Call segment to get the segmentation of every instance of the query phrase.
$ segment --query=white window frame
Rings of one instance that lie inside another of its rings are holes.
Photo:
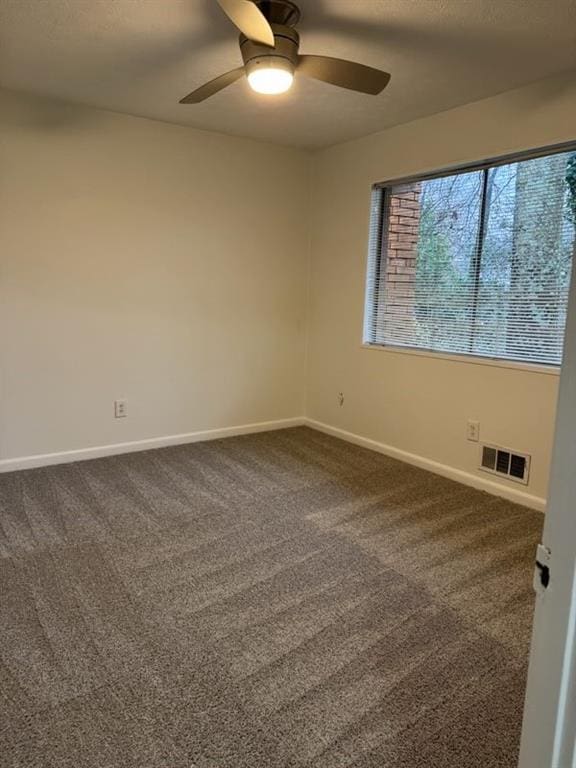
[[[561,372],[561,365],[538,363],[502,358],[445,351],[370,341],[370,318],[373,312],[378,311],[374,304],[378,301],[378,293],[370,292],[370,280],[380,280],[382,242],[386,220],[384,211],[385,201],[385,191],[396,186],[430,180],[462,173],[472,172],[556,154],[576,151],[576,140],[568,142],[529,149],[489,158],[481,161],[442,167],[442,168],[408,176],[393,178],[372,185],[369,225],[370,232],[365,284],[365,298],[361,348],[367,350],[437,359],[455,363],[462,363],[489,366],[527,371],[546,375],[559,376]],[[378,202],[377,222],[375,228],[373,224],[375,195],[379,191],[382,199]],[[377,267],[374,263],[374,248],[378,249]],[[572,277],[576,281],[576,270]]]

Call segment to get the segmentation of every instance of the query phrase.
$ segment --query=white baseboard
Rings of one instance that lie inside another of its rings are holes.
[[[480,477],[470,473],[394,447],[311,419],[304,419],[305,425],[322,432],[368,449],[375,451],[450,479],[528,507],[544,512],[546,507],[546,499],[530,494],[515,487],[507,487],[483,477]]]
[[[152,438],[136,441],[112,444],[81,449],[0,460],[0,473],[92,459],[177,445],[282,429],[303,425],[306,421],[302,416],[287,419],[277,420],[223,428]]]
[[[545,511],[546,500],[513,487],[507,487],[483,477],[476,476],[470,473],[356,434],[304,417],[296,417],[286,419],[152,438],[136,441],[112,444],[81,449],[0,460],[0,473],[86,460],[171,446],[282,429],[305,425],[322,432],[443,476],[461,483],[540,511]]]

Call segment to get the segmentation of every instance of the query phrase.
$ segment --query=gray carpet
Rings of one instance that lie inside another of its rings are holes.
[[[516,766],[533,604],[531,577],[534,550],[541,533],[542,515],[304,428],[0,475],[0,765],[21,768],[297,768],[512,768]]]

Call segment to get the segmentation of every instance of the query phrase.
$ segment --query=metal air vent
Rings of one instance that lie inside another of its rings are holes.
[[[480,469],[500,476],[504,476],[513,481],[528,484],[530,463],[530,455],[522,454],[497,446],[481,445]]]

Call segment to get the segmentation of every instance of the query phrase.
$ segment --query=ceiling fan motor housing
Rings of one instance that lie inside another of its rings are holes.
[[[291,0],[256,0],[256,4],[269,23],[293,27],[300,21],[301,13],[297,5]]]
[[[271,23],[275,41],[275,47],[271,48],[254,42],[240,34],[240,47],[247,74],[261,68],[268,68],[272,67],[286,70],[293,74],[298,64],[299,36],[295,29],[289,26]]]

